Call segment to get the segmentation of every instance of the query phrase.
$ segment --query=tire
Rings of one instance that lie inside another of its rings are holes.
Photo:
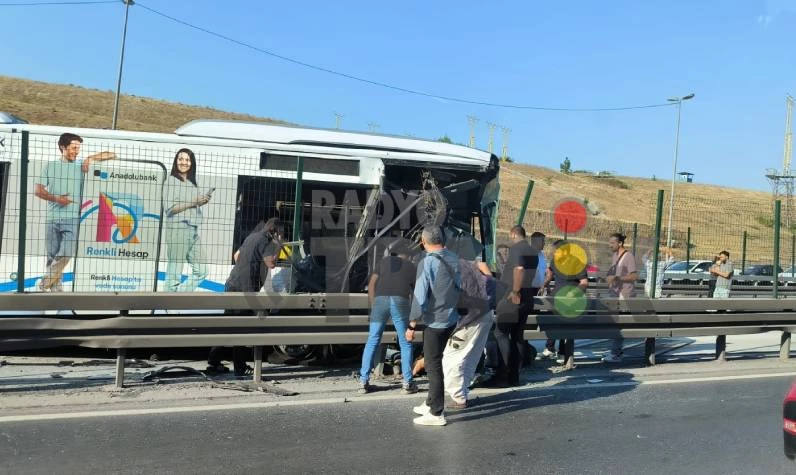
[[[269,356],[268,361],[275,364],[280,364],[297,365],[314,359],[317,353],[317,346],[313,345],[273,345],[273,351]]]

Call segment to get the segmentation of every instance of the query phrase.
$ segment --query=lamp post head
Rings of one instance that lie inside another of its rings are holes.
[[[679,103],[686,100],[689,100],[695,97],[695,96],[694,92],[690,94],[682,97],[674,97],[666,99],[670,102],[672,102]]]

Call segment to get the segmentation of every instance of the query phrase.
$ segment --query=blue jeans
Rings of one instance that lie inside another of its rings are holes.
[[[409,299],[404,297],[386,296],[376,296],[370,316],[369,334],[362,357],[362,366],[360,372],[360,382],[368,383],[370,374],[375,365],[374,359],[387,322],[387,317],[391,318],[396,331],[401,353],[401,369],[404,382],[409,383],[413,381],[412,373],[413,351],[412,344],[406,340],[405,334],[409,320]]]

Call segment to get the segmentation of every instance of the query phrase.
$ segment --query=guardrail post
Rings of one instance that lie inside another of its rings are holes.
[[[262,368],[263,346],[254,346],[254,382],[257,386],[261,383],[262,379]]]
[[[125,366],[126,348],[117,348],[116,374],[115,385],[118,388],[124,388],[124,374]]]
[[[377,363],[374,368],[374,377],[379,379],[384,377],[384,367],[386,356],[387,344],[380,344],[376,351],[375,358],[377,359]]]
[[[791,348],[791,333],[787,331],[783,331],[781,338],[780,351],[780,360],[785,361],[789,360]]]
[[[722,362],[726,361],[726,335],[719,335],[716,339],[716,360]]]
[[[747,232],[745,229],[743,232],[742,246],[742,250],[741,267],[742,273],[745,272],[746,255],[747,247]]]
[[[518,215],[516,224],[521,226],[522,225],[527,208],[534,185],[534,180],[529,180],[526,190],[524,198]]]
[[[645,338],[645,360],[646,364],[650,366],[656,365],[655,338]]]
[[[29,148],[29,131],[22,131],[21,144],[20,176],[19,193],[19,215],[18,236],[17,281],[17,292],[22,293],[25,291],[25,265],[26,243],[27,210],[28,182]]]
[[[778,271],[780,259],[780,235],[781,213],[781,200],[776,200],[774,204],[774,251],[772,273],[772,298],[778,298]]]

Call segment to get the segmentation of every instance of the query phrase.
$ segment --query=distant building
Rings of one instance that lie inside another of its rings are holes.
[[[679,181],[690,183],[692,183],[694,174],[689,172],[680,172],[678,173],[679,177]]]

